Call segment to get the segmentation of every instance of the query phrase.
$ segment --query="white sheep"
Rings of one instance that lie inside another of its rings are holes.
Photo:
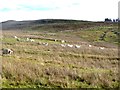
[[[16,36],[13,37],[18,41],[21,41],[19,40],[21,39]]]
[[[29,41],[31,39],[27,38],[26,41]]]
[[[102,47],[100,47],[101,50],[102,48],[102,50],[106,48]]]
[[[19,37],[15,36],[13,37],[16,39]]]
[[[13,52],[13,50],[9,49],[5,48],[7,49],[2,49],[2,54],[12,54]]]
[[[72,48],[74,46],[69,44],[67,46]]]
[[[56,42],[57,40],[58,39],[53,40]]]
[[[61,40],[61,43],[65,43],[65,41],[63,40]]]
[[[65,44],[61,44],[62,47],[66,47],[66,45]]]
[[[32,42],[36,41],[34,39],[30,39],[31,43]]]
[[[89,47],[92,47],[92,45],[89,45]]]
[[[75,45],[75,48],[80,48],[82,46],[78,45]]]
[[[43,43],[43,45],[48,46],[48,43]]]
[[[48,43],[46,43],[45,46],[48,46]]]

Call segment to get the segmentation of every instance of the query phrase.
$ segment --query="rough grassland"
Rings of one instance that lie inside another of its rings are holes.
[[[117,32],[117,26],[112,25],[108,26],[101,26],[86,28],[86,27],[82,29],[76,28],[69,29],[65,27],[62,31],[55,31],[61,29],[60,27],[45,28],[41,27],[33,28],[25,30],[7,30],[3,31],[3,36],[2,40],[3,44],[3,48],[8,48],[13,49],[14,53],[10,55],[3,55],[2,58],[2,87],[5,88],[34,88],[47,87],[52,88],[50,87],[63,88],[117,88],[119,87],[118,72],[118,50],[117,46],[118,42],[117,34],[114,32]],[[59,41],[54,41],[49,39],[49,38],[61,40],[66,40],[65,44],[81,45],[81,47],[79,48],[71,47],[61,47],[61,42]],[[30,37],[36,41],[34,42],[27,42],[25,38]],[[22,39],[18,41],[12,36],[16,36]],[[48,46],[46,46],[40,43],[48,43]],[[100,47],[105,47],[105,49],[100,49]],[[87,46],[91,43],[92,47]],[[103,35],[106,31],[107,32],[105,36]],[[51,30],[54,28],[53,32]]]

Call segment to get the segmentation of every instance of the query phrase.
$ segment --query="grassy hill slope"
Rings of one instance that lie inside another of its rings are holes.
[[[3,48],[9,48],[13,50],[13,54],[0,56],[3,60],[2,61],[2,87],[5,88],[39,88],[43,87],[48,88],[102,88],[100,89],[107,88],[119,88],[119,83],[118,60],[119,60],[118,53],[118,49],[117,45],[119,44],[118,37],[119,33],[117,29],[117,23],[94,22],[72,21],[60,21],[52,21],[48,23],[37,21],[33,24],[29,24],[29,27],[21,27],[24,29],[18,28],[9,28],[9,30],[5,29],[3,31],[3,36],[2,40],[3,44]],[[33,42],[27,41],[27,37],[36,40]],[[14,36],[20,37],[20,41],[17,41]],[[75,45],[80,45],[80,48],[76,48]],[[69,47],[68,44],[73,45],[73,47]],[[63,44],[61,40],[66,40]],[[62,47],[61,44],[66,45],[65,47]],[[48,43],[48,46],[47,46],[43,43]],[[101,49],[102,46],[105,49]],[[9,25],[12,27],[14,26]],[[91,45],[91,47],[88,46]]]

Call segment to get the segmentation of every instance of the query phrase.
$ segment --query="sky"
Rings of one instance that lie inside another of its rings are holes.
[[[105,18],[109,18],[113,19],[114,18],[118,18],[118,4],[119,0],[0,0],[0,22],[2,21],[11,20],[15,20],[19,21],[24,20],[29,20],[46,19],[69,19],[80,20],[97,21],[104,21]]]

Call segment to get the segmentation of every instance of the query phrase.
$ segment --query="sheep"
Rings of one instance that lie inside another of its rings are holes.
[[[67,46],[69,47],[73,47],[73,45],[68,44]]]
[[[78,45],[75,45],[75,48],[80,48],[82,46]]]
[[[13,37],[18,41],[21,41],[19,40],[21,39],[16,36]]]
[[[57,39],[53,40],[56,42],[57,42]]]
[[[46,43],[45,46],[48,46],[48,43]]]
[[[32,39],[27,38],[26,41],[34,42],[36,40]]]
[[[66,45],[65,44],[61,44],[62,47],[66,47]]]
[[[92,45],[89,45],[89,47],[92,47]]]
[[[66,41],[62,40],[61,39],[61,43],[64,43]]]
[[[43,45],[48,46],[48,43],[43,43]]]
[[[13,37],[16,39],[19,37],[15,36]]]
[[[27,38],[26,41],[29,41],[31,39]]]
[[[101,50],[102,48],[102,50],[106,48],[102,47],[100,47]]]
[[[30,39],[31,43],[32,42],[36,41],[34,39]]]
[[[2,54],[12,54],[13,52],[13,50],[9,49],[6,48],[5,50],[3,47],[2,52]]]

